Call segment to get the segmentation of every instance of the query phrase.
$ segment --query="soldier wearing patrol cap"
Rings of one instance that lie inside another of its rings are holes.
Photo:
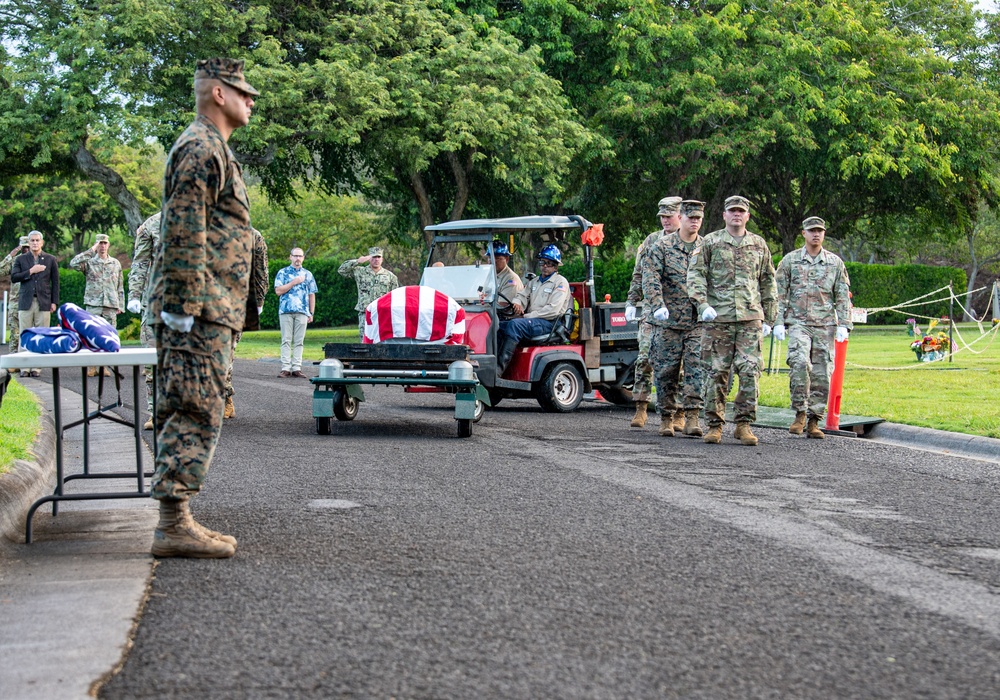
[[[117,259],[109,255],[110,240],[106,234],[97,234],[94,245],[71,259],[70,268],[85,273],[84,305],[87,311],[103,318],[116,327],[118,314],[125,311],[124,278],[121,266]],[[97,367],[90,367],[87,376],[97,376]],[[111,377],[110,368],[104,367],[104,374]]]
[[[791,434],[801,435],[805,429],[809,438],[823,439],[824,434],[818,426],[826,407],[833,366],[833,343],[845,341],[852,326],[850,315],[849,277],[842,259],[823,248],[827,222],[813,215],[802,222],[802,231],[805,241],[803,248],[788,253],[779,264],[776,277],[778,310],[774,332],[776,340],[785,340],[787,327],[788,349],[786,362],[790,368],[789,380],[792,407],[797,416],[789,429]]]
[[[155,531],[152,552],[157,557],[227,558],[235,553],[236,539],[202,527],[191,515],[187,500],[199,493],[211,461],[222,427],[226,370],[232,355],[234,334],[256,318],[256,308],[247,309],[254,239],[247,195],[240,165],[227,143],[232,132],[249,123],[257,91],[244,80],[242,60],[215,58],[197,62],[194,84],[197,117],[172,146],[165,169],[160,244],[155,251],[147,293],[146,319],[154,329],[157,349],[156,456],[150,495],[160,501],[160,519]]]
[[[355,279],[358,290],[358,301],[355,308],[359,316],[359,337],[364,338],[365,310],[369,304],[399,286],[396,275],[382,266],[383,258],[383,249],[377,246],[369,247],[368,254],[357,259],[347,260],[339,267],[338,271],[342,276]]]
[[[8,346],[11,353],[17,352],[19,348],[18,302],[20,287],[19,283],[11,282],[9,290],[7,305],[7,312]],[[28,252],[29,246],[28,236],[20,236],[18,245],[0,261],[0,278],[10,275],[13,267],[14,261],[19,255]]]
[[[649,361],[649,353],[652,331],[652,327],[648,321],[649,310],[645,307],[639,315],[636,307],[643,299],[642,274],[642,263],[646,252],[653,243],[663,237],[676,231],[680,225],[680,206],[683,198],[677,196],[669,196],[659,200],[657,214],[662,228],[649,234],[637,249],[631,283],[628,293],[625,314],[626,320],[631,321],[639,317],[639,328],[638,335],[639,351],[635,364],[632,395],[635,402],[636,411],[631,423],[631,427],[644,427],[647,419],[647,408],[652,382],[653,368]],[[662,416],[660,420],[672,420],[673,417]]]
[[[734,195],[725,200],[725,228],[708,234],[693,254],[687,277],[688,294],[696,304],[700,320],[705,327],[702,343],[702,356],[705,375],[705,411],[709,429],[703,438],[706,443],[720,443],[725,419],[725,405],[731,372],[735,371],[739,379],[739,390],[734,405],[734,417],[737,424],[735,436],[743,445],[754,446],[758,441],[749,427],[755,421],[761,363],[762,337],[768,335],[777,313],[775,274],[770,252],[763,238],[745,229],[750,216],[750,203],[745,197]]]

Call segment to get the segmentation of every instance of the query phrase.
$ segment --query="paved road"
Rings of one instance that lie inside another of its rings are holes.
[[[464,441],[456,438],[450,398],[374,389],[353,423],[335,423],[333,436],[315,435],[307,382],[278,379],[272,363],[239,362],[237,419],[228,421],[205,492],[192,506],[200,520],[240,537],[238,556],[229,561],[160,561],[131,652],[121,672],[102,689],[101,698],[179,697],[670,698],[997,698],[1000,692],[1000,529],[996,515],[997,465],[845,439],[809,441],[762,428],[760,447],[715,446],[628,429],[629,411],[591,403],[572,416],[544,414],[530,401],[504,401]]]

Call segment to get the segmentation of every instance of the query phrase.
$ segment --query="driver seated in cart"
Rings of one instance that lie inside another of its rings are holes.
[[[499,310],[509,308],[524,286],[520,278],[509,265],[510,253],[509,247],[498,239],[491,242],[495,264],[497,299],[496,305]],[[485,255],[489,257],[489,248]]]
[[[557,272],[561,259],[561,253],[555,245],[549,244],[540,251],[537,258],[540,268],[540,275],[532,279],[516,296],[511,305],[515,318],[500,322],[498,339],[497,374],[502,374],[512,358],[519,342],[525,339],[550,333],[555,323],[566,311],[572,302],[571,289],[568,280]]]

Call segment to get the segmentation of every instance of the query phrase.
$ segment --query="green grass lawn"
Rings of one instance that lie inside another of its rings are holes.
[[[0,474],[8,471],[12,463],[18,459],[26,459],[29,455],[29,450],[39,430],[40,407],[34,394],[14,380],[9,384],[0,409],[0,458]]]

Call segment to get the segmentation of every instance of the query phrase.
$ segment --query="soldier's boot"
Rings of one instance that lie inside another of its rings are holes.
[[[223,417],[225,419],[230,419],[235,417],[235,409],[232,397],[226,397],[224,414]]]
[[[95,377],[98,375],[98,371],[97,367],[88,367],[87,373],[87,377]]]
[[[703,433],[699,423],[699,411],[695,410],[685,411],[685,421],[682,434],[690,436],[699,437],[703,435]]]
[[[143,425],[143,430],[152,430],[153,428],[153,421],[152,416],[149,416]]]
[[[630,424],[630,427],[641,428],[645,426],[647,419],[647,401],[638,401],[636,404],[636,412]]]
[[[740,441],[742,445],[751,446],[756,446],[758,443],[758,439],[751,431],[749,422],[740,422],[737,425],[734,437]]]
[[[160,518],[154,533],[154,538],[151,553],[157,557],[224,558],[233,556],[236,550],[231,544],[205,536],[192,525],[193,520],[184,516],[180,500],[160,500]]]
[[[662,437],[673,437],[675,433],[673,422],[672,412],[667,414],[661,413],[661,422],[659,430],[659,435]]]
[[[681,408],[677,408],[674,414],[673,419],[673,427],[674,431],[679,433],[682,432],[685,426],[685,411]]]
[[[236,548],[237,544],[236,538],[232,536],[223,534],[208,528],[195,520],[190,511],[189,501],[181,501],[181,517],[188,526],[192,527],[206,537],[224,542]]]
[[[789,433],[796,435],[800,435],[802,434],[806,424],[806,414],[803,410],[796,413],[795,419],[789,428]]]
[[[106,366],[103,368],[103,372],[104,376],[112,377],[114,375],[110,367]]]
[[[713,444],[717,444],[721,443],[722,435],[722,425],[717,425],[715,426],[709,426],[708,432],[704,435],[703,440],[706,443]]]
[[[807,434],[807,438],[824,439],[825,435],[818,425],[819,418],[815,416],[810,416],[808,421]]]

